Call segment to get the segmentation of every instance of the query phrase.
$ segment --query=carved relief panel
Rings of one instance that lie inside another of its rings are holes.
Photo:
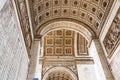
[[[77,36],[77,47],[78,55],[87,55],[88,53],[88,48],[87,45],[88,47],[88,42],[87,41],[82,35],[78,33]]]
[[[108,31],[106,36],[105,37],[104,42],[103,42],[107,53],[110,58],[113,54],[114,52],[114,51],[116,48],[120,43],[120,8],[116,15],[112,23],[110,29],[109,27],[109,31]]]
[[[29,21],[28,12],[27,11],[26,0],[15,0],[16,5],[18,14],[19,16],[19,18],[22,30],[25,42],[25,43],[28,51],[28,53],[31,48],[32,39],[31,38],[31,34]]]

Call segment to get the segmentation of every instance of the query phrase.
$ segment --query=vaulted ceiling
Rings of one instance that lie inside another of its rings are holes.
[[[44,38],[43,42],[44,42],[42,46],[44,47],[44,56],[75,56],[75,52],[77,56],[82,56],[80,55],[84,56],[88,55],[87,50],[88,43],[86,39],[81,35],[80,34],[70,30],[63,29],[59,29],[59,30],[52,31],[47,34]]]
[[[64,43],[62,46],[66,47],[65,39],[66,40],[70,40],[74,41],[74,34],[70,37],[65,37],[65,34],[63,34],[67,31],[65,29],[67,28],[69,30],[70,28],[70,32],[74,33],[81,32],[81,35],[77,35],[78,38],[75,40],[77,40],[76,42],[80,43],[81,40],[85,38],[87,39],[88,43],[89,44],[93,36],[98,37],[105,22],[109,13],[110,9],[111,9],[113,4],[116,0],[15,0],[16,5],[20,21],[26,44],[28,48],[29,51],[30,49],[32,40],[35,35],[35,37],[37,36],[42,37],[39,35],[44,35],[52,30],[54,34],[55,33],[56,33],[55,28],[56,28],[63,32],[62,38],[55,35],[57,34],[52,35],[55,37],[48,36],[50,37],[47,36],[46,35],[44,40],[45,44],[43,44],[46,52],[45,56],[46,55],[47,55],[46,51],[50,49],[48,45],[47,41],[51,41],[52,44],[53,42],[53,46],[51,48],[52,53],[51,51],[49,54],[55,54],[55,51],[60,50],[64,48],[60,48],[60,44],[58,47],[54,47],[56,46],[56,41],[65,41],[60,43]],[[74,50],[73,47],[75,42],[73,42],[72,46],[69,46],[70,48],[67,47],[66,50],[68,49],[72,51],[71,52],[70,55],[72,55],[75,53],[71,54]],[[66,54],[64,49],[63,52],[59,52],[61,54]],[[32,29],[34,32],[34,36],[33,35]],[[79,52],[77,53],[81,55],[81,53]],[[33,29],[30,28],[32,27]],[[73,28],[74,26],[74,30]],[[31,35],[32,33],[32,37]],[[81,47],[80,49],[82,49]],[[84,53],[83,51],[82,53]],[[87,53],[86,51],[85,53]],[[55,27],[56,26],[58,27]],[[80,45],[79,46],[80,48]]]
[[[36,34],[38,30],[44,27],[45,24],[51,23],[57,21],[64,21],[64,20],[76,22],[82,25],[87,25],[89,29],[90,29],[98,35],[99,35],[100,32],[104,23],[109,12],[113,2],[115,1],[113,0],[29,0],[30,7],[31,11],[32,23],[36,31]]]
[[[71,75],[67,73],[64,71],[55,71],[51,72],[48,76],[47,80],[72,80]]]

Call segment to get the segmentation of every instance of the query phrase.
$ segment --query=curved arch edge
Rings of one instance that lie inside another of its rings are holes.
[[[44,75],[42,80],[46,80],[49,74],[54,71],[58,71],[62,70],[65,71],[70,74],[73,79],[73,80],[77,80],[77,76],[74,74],[76,73],[74,73],[69,69],[65,67],[54,67],[50,69],[44,74],[46,75]]]

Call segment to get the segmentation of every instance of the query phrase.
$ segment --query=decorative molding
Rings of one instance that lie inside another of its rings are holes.
[[[68,79],[73,80],[78,80],[78,76],[76,76],[76,74],[68,68],[67,67],[55,66],[57,67],[53,67],[46,72],[42,79],[43,80],[53,80],[53,78],[56,80],[64,80],[62,79],[66,80],[70,80]]]
[[[19,17],[18,15],[19,19],[20,22],[21,26],[21,27],[23,34],[25,42],[28,52],[29,53],[31,48],[32,42],[32,35],[31,37],[32,34],[31,33],[29,19],[27,9],[26,0],[15,0],[15,2],[17,10]]]
[[[56,60],[51,60],[53,61],[45,60],[47,61],[43,61],[43,70],[42,68],[43,71],[42,72],[44,76],[48,70],[54,67],[63,67],[67,68],[73,72],[77,75],[77,71],[76,62],[72,60],[68,61]]]
[[[80,58],[75,58],[76,62],[76,64],[94,64],[94,61],[92,57],[82,57]]]
[[[89,30],[85,28],[88,26],[83,26],[80,24],[74,22],[68,21],[57,21],[59,22],[54,22],[49,24],[45,26],[42,26],[41,30],[40,28],[39,31],[36,33],[39,35],[43,35],[43,37],[48,33],[55,30],[64,29],[71,30],[79,33],[84,37],[86,37],[84,38],[88,41],[88,45],[91,41],[93,39],[90,37],[95,36],[95,33],[93,31],[89,31]]]
[[[88,53],[88,43],[86,39],[81,35],[78,33],[77,36],[77,51],[78,55],[77,53],[78,56],[86,55],[87,57]]]

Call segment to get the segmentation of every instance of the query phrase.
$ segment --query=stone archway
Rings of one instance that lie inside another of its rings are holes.
[[[43,36],[47,34],[45,33],[47,33],[54,30],[59,29],[67,29],[72,30],[79,33],[86,38],[87,41],[88,39],[88,43],[91,42],[92,38],[92,36],[96,36],[95,35],[92,31],[89,31],[88,29],[81,25],[74,22],[66,21],[56,21],[58,22],[54,22],[49,24],[38,30],[37,35],[42,35]]]
[[[69,69],[64,67],[54,67],[50,69],[44,74],[44,75],[42,80],[53,80],[53,78],[56,79],[57,78],[58,79],[71,80],[78,80],[76,75]],[[58,74],[57,75],[57,73],[58,73]]]

